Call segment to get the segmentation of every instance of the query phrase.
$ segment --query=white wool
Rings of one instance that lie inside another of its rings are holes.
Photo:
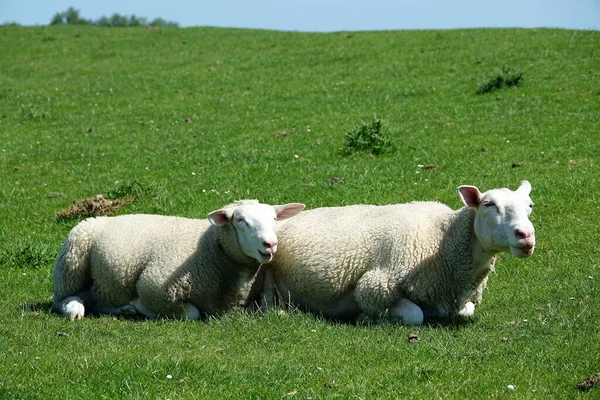
[[[277,240],[274,230],[275,220],[289,218],[302,210],[304,205],[294,203],[282,206],[271,206],[251,200],[234,203],[209,214],[210,220],[139,214],[85,219],[71,230],[57,258],[54,268],[54,307],[60,312],[74,319],[83,317],[85,312],[95,312],[119,314],[140,312],[148,317],[161,316],[196,319],[203,315],[217,315],[234,306],[240,286],[256,272],[260,264],[271,260],[276,250]]]
[[[308,310],[334,318],[354,318],[361,314],[376,318],[384,316],[402,319],[405,324],[419,325],[425,316],[472,315],[475,304],[479,302],[489,273],[493,268],[494,256],[499,251],[510,251],[521,258],[531,254],[535,241],[532,226],[528,219],[531,201],[528,196],[531,186],[525,181],[515,193],[503,188],[481,194],[475,187],[459,187],[459,195],[467,207],[457,211],[437,202],[419,202],[384,206],[362,205],[322,208],[305,211],[294,219],[284,223],[278,228],[279,250],[273,262],[268,267],[276,288],[283,299]],[[265,285],[265,297],[269,302],[272,289]],[[496,212],[489,205],[493,201]]]

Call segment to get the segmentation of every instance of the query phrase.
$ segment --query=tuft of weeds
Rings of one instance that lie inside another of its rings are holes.
[[[516,87],[520,83],[522,78],[522,74],[519,69],[513,69],[506,66],[503,66],[500,70],[493,73],[490,77],[487,82],[480,84],[479,88],[477,89],[476,94],[485,94],[506,87]]]
[[[47,265],[53,261],[53,256],[46,246],[34,245],[30,242],[16,248],[7,248],[3,249],[0,265],[11,268],[32,268],[37,269],[43,266]]]
[[[147,193],[150,189],[146,185],[142,183],[137,180],[134,180],[130,182],[119,183],[117,187],[106,191],[106,197],[110,199],[128,199],[140,197],[142,194]]]
[[[50,117],[49,113],[45,111],[40,110],[30,103],[25,105],[21,105],[21,120],[24,121],[35,120],[39,120]]]
[[[345,134],[345,143],[344,154],[349,154],[358,151],[367,151],[371,154],[376,155],[383,153],[392,151],[393,146],[390,137],[389,128],[384,124],[382,120],[375,117],[372,121],[363,121],[352,130]]]

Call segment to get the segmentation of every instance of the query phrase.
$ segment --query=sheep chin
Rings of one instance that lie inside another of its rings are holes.
[[[273,258],[273,253],[263,253],[262,251],[258,251],[259,255],[260,255],[259,259],[256,259],[260,262],[264,264],[271,262]]]
[[[511,245],[510,247],[510,251],[512,255],[518,258],[526,258],[532,255],[535,249],[534,245],[520,247],[516,247]]]

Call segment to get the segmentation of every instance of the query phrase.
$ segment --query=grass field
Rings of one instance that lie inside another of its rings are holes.
[[[600,32],[536,29],[371,32],[319,34],[226,29],[115,29],[68,27],[0,27],[0,206],[0,399],[56,399],[357,398],[599,398],[600,387],[585,393],[575,388],[578,381],[600,372],[600,216]],[[475,318],[454,324],[431,323],[415,329],[395,325],[361,326],[337,324],[297,312],[257,314],[234,313],[207,322],[149,321],[96,316],[72,322],[51,312],[53,262],[66,236],[78,219],[58,219],[57,212],[97,194],[135,200],[119,213],[157,213],[200,218],[234,199],[255,198],[274,204],[299,200],[309,208],[360,203],[383,204],[436,199],[458,209],[455,187],[466,183],[484,190],[507,186],[515,188],[523,178],[531,182],[538,249],[530,259],[520,260],[501,254]],[[375,156],[366,151],[344,152],[344,134],[374,117],[384,120],[394,149]],[[478,88],[504,67],[521,72],[519,85],[477,95]],[[414,344],[406,339],[414,332],[421,339]]]

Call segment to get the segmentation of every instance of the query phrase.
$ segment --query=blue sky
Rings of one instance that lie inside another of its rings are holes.
[[[571,29],[589,29],[600,30],[600,0],[369,0],[171,0],[167,1],[143,0],[0,0],[0,22],[16,22],[23,25],[47,25],[55,13],[63,11],[72,6],[80,10],[82,18],[94,19],[115,13],[126,15],[133,14],[150,19],[160,17],[177,22],[183,27],[194,26],[210,26],[322,32],[346,30],[447,29],[482,27],[551,27]]]

